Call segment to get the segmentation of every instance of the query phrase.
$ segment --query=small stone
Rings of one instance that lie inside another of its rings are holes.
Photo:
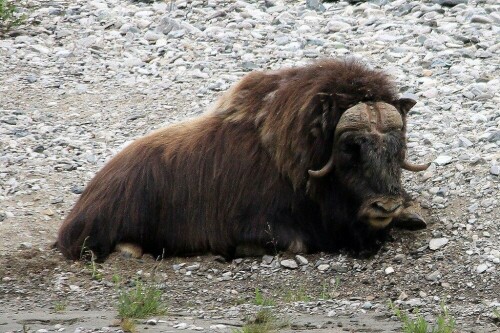
[[[493,19],[490,18],[490,17],[482,15],[474,15],[473,17],[472,15],[470,22],[473,23],[490,24],[494,23]]]
[[[267,265],[271,264],[274,259],[274,257],[270,255],[264,255],[262,258],[262,262]]]
[[[434,0],[433,2],[438,4],[442,6],[449,7],[453,7],[460,4],[467,4],[468,0]]]
[[[485,263],[478,265],[476,269],[476,272],[480,274],[486,271],[488,268],[487,264],[483,264]]]
[[[441,278],[441,274],[439,270],[437,270],[425,276],[426,280],[430,281],[434,281],[432,282],[439,280]]]
[[[440,166],[448,164],[452,161],[452,157],[450,156],[445,155],[441,155],[437,157],[433,162]]]
[[[316,268],[320,271],[325,271],[329,269],[330,267],[330,265],[328,264],[321,264]]]
[[[414,298],[407,301],[406,300],[406,304],[410,306],[411,307],[415,307],[422,306],[424,304],[420,298]]]
[[[326,9],[320,0],[306,0],[306,4],[307,8],[321,12],[324,12]]]
[[[473,146],[473,143],[467,138],[463,136],[458,136],[459,144],[461,147],[465,147],[467,148]]]
[[[299,265],[304,266],[302,265],[306,265],[308,264],[308,260],[304,257],[300,255],[296,255],[295,258]]]
[[[296,261],[292,259],[284,259],[286,260],[282,260],[280,263],[282,266],[290,269],[294,269],[298,268],[298,265]]]
[[[449,241],[447,238],[433,238],[435,239],[431,239],[429,243],[429,248],[434,251],[439,249],[446,245]]]
[[[42,153],[45,149],[43,145],[39,145],[37,146],[32,150],[37,153]]]
[[[492,165],[490,169],[490,173],[493,175],[498,176],[500,175],[500,165]]]
[[[386,275],[390,275],[391,274],[395,272],[393,271],[395,271],[393,267],[390,266],[386,268],[384,272],[385,272]]]
[[[210,327],[209,328],[213,330],[221,330],[226,329],[227,326],[223,324],[217,324],[215,325],[210,325]]]
[[[173,328],[175,328],[181,330],[187,329],[188,326],[190,326],[186,323],[182,322],[183,323],[179,323],[173,326]]]
[[[33,74],[30,74],[26,76],[26,81],[27,79],[28,83],[34,83],[38,81],[38,77],[37,76]]]
[[[33,244],[29,242],[24,242],[20,244],[19,247],[21,249],[31,249],[33,246]]]
[[[332,20],[327,23],[327,28],[329,32],[338,32],[347,30],[351,28],[351,25],[345,22]]]
[[[398,300],[404,301],[404,300],[408,299],[408,295],[403,291],[403,293],[402,291],[398,298]]]
[[[54,214],[54,212],[49,208],[44,210],[41,213],[48,216],[53,216]]]
[[[150,319],[146,321],[146,325],[150,325],[152,326],[157,325],[157,322],[159,322],[155,319]]]
[[[200,268],[200,264],[199,263],[195,263],[195,264],[187,266],[184,268],[188,271],[194,271],[199,269]]]
[[[144,36],[144,38],[148,41],[155,42],[161,38],[162,36],[159,34],[152,31],[147,31]]]
[[[373,306],[374,305],[370,302],[368,301],[366,302],[362,305],[362,307],[363,309],[368,310],[372,308]]]
[[[403,262],[406,258],[407,257],[403,254],[398,254],[394,257],[393,261],[399,263]]]
[[[82,186],[75,185],[71,187],[71,192],[75,194],[82,194],[84,190],[84,187]]]

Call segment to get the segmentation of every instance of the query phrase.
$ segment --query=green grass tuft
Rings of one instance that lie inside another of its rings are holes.
[[[233,333],[263,333],[276,332],[281,329],[289,326],[288,322],[279,320],[273,315],[269,309],[263,309],[258,312],[253,320],[247,320],[247,322],[241,329],[233,330]]]
[[[17,7],[13,3],[13,1],[7,0],[0,0],[0,32],[9,30],[13,27],[20,25],[24,21],[26,17],[23,15],[20,16],[16,15]]]
[[[446,307],[442,302],[441,306],[442,312],[438,317],[435,324],[431,327],[430,325],[423,316],[419,314],[418,309],[414,309],[413,312],[415,318],[413,319],[406,313],[398,308],[397,309],[391,301],[389,305],[393,311],[395,315],[399,318],[403,325],[403,333],[453,333],[456,324],[454,318],[450,316]]]
[[[255,297],[254,301],[255,305],[268,306],[274,306],[275,304],[275,302],[274,301],[263,296],[263,295],[259,288],[255,288]]]
[[[161,301],[162,291],[153,286],[144,284],[140,281],[136,281],[136,285],[133,289],[126,291],[120,290],[118,302],[118,314],[120,318],[143,318],[154,315],[166,314],[166,305]]]

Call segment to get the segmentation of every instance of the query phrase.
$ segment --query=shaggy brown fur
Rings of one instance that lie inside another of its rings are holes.
[[[351,106],[362,101],[383,101],[397,106],[405,116],[405,107],[398,104],[395,87],[384,73],[368,69],[356,62],[324,60],[308,66],[269,72],[251,72],[220,98],[211,111],[200,117],[161,129],[134,142],[113,158],[92,180],[60,228],[57,245],[66,257],[78,260],[83,245],[103,260],[120,243],[138,244],[146,252],[156,255],[185,255],[210,252],[232,257],[238,247],[257,245],[265,249],[304,251],[331,250],[343,247],[364,248],[367,239],[379,239],[378,232],[355,223],[357,211],[364,200],[350,195],[350,187],[356,187],[356,179],[341,181],[338,172],[322,179],[309,179],[308,170],[322,168],[332,153],[335,127],[342,113]],[[394,139],[395,149],[405,151],[404,132]],[[400,171],[383,178],[395,178],[395,186],[399,184]],[[385,172],[386,162],[375,168],[379,174]]]

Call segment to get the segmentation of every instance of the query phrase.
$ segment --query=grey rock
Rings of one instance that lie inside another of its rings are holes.
[[[192,271],[199,270],[200,266],[200,264],[198,263],[196,263],[185,267],[186,270],[188,271]]]
[[[500,175],[500,165],[492,165],[490,169],[490,173],[493,175],[498,176]]]
[[[71,187],[71,192],[75,194],[82,194],[84,190],[84,186],[75,185]]]
[[[307,259],[304,257],[300,255],[296,255],[295,258],[299,265],[304,266],[302,265],[307,265],[309,263]]]
[[[306,0],[306,4],[307,8],[321,12],[324,12],[326,9],[320,0]]]
[[[351,25],[345,22],[334,20],[332,20],[327,23],[327,28],[329,32],[338,32],[350,29],[351,27]]]
[[[179,22],[169,16],[165,16],[161,18],[160,22],[156,28],[157,33],[158,32],[166,35],[172,31],[178,30],[182,28]]]
[[[459,144],[461,147],[465,147],[467,148],[473,146],[473,143],[469,139],[464,136],[458,136]]]
[[[425,276],[426,280],[434,282],[439,280],[441,278],[441,274],[439,270],[437,270]]]
[[[321,265],[317,266],[317,269],[320,271],[325,271],[329,269],[330,267],[330,265],[328,264],[319,264]]]
[[[437,157],[433,162],[440,166],[445,165],[451,163],[453,157],[445,155],[441,155]]]
[[[494,23],[494,20],[491,18],[487,16],[481,15],[475,15],[471,17],[470,22],[473,23],[490,24]]]
[[[38,77],[37,76],[33,74],[30,74],[26,76],[26,81],[28,81],[30,83],[34,83],[38,81]]]
[[[156,41],[161,38],[161,35],[152,31],[147,31],[144,36],[144,38],[148,41]]]
[[[412,298],[404,303],[411,307],[418,307],[424,305],[424,302],[419,298]]]
[[[373,308],[373,304],[371,302],[367,301],[368,302],[365,302],[362,306],[363,309],[368,310],[372,308]]]
[[[433,2],[438,4],[442,6],[449,7],[453,7],[460,4],[467,4],[469,0],[433,0]]]
[[[29,249],[33,248],[33,244],[29,242],[24,242],[20,244],[19,247],[21,249]]]
[[[488,269],[488,265],[483,263],[483,264],[478,265],[476,269],[476,271],[479,275],[480,274],[484,272]]]
[[[429,248],[434,251],[439,249],[445,246],[449,241],[449,239],[447,238],[433,238],[435,239],[431,239],[429,243]]]
[[[298,265],[296,261],[292,259],[284,259],[286,260],[282,260],[280,263],[282,266],[290,269],[294,269],[298,268]]]
[[[147,326],[148,325],[153,326],[157,325],[158,321],[157,319],[149,319],[145,322]]]
[[[495,131],[489,134],[487,140],[490,142],[500,142],[500,129],[499,131]]]
[[[262,257],[262,261],[263,263],[268,265],[272,263],[274,259],[274,257],[270,255],[265,255]]]

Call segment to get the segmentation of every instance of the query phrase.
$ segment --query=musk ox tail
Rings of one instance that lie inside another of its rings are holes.
[[[136,244],[142,244],[148,241],[144,236],[154,234],[148,221],[155,220],[158,209],[152,204],[156,201],[157,189],[161,182],[161,148],[142,144],[139,139],[116,156],[100,171],[96,175],[88,185],[60,228],[56,245],[66,258],[76,260],[81,259],[83,254],[87,254],[90,250],[96,259],[103,260],[112,252],[117,244],[126,242]]]

